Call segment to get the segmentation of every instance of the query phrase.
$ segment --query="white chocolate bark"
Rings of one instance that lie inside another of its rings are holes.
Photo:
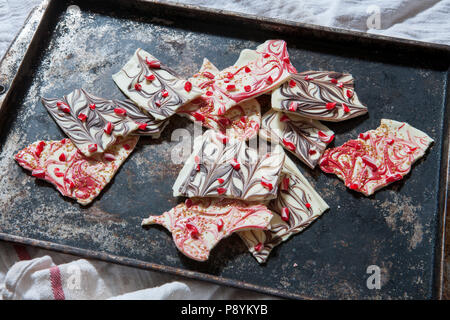
[[[285,154],[280,146],[276,145],[272,152],[259,156],[257,150],[247,147],[246,142],[228,138],[223,135],[212,130],[208,130],[203,135],[196,138],[194,142],[194,151],[187,160],[173,187],[173,196],[202,197],[225,197],[251,201],[272,199],[276,197],[281,170],[285,159]]]
[[[306,228],[326,211],[329,207],[300,172],[294,163],[286,155],[282,173],[282,179],[290,179],[285,191],[280,185],[277,198],[272,200],[268,206],[275,214],[267,230],[249,230],[238,233],[258,262],[262,263],[266,262],[273,248]],[[288,216],[282,214],[287,208]]]
[[[263,116],[261,128],[259,132],[260,136],[269,141],[280,143],[285,149],[289,151],[306,164],[313,169],[316,165],[327,146],[334,138],[334,132],[318,121],[306,118],[293,114],[286,114],[272,110],[270,110]]]
[[[204,261],[208,259],[210,252],[220,240],[230,235],[236,231],[255,229],[266,229],[273,215],[267,207],[261,204],[230,199],[196,198],[192,198],[159,216],[152,216],[143,220],[142,225],[161,224],[171,232],[175,243],[177,247],[183,254],[192,259],[199,261]]]
[[[147,52],[138,48],[132,57],[119,72],[113,75],[113,79],[122,92],[126,95],[140,107],[159,120],[166,119],[175,113],[178,108],[201,95],[201,90],[194,85],[180,78],[173,70],[162,64],[154,57]]]

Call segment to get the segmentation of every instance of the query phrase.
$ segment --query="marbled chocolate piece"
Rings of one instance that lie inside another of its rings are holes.
[[[90,94],[82,89],[76,89],[62,99],[41,99],[42,103],[55,121],[64,132],[84,155],[89,156],[98,153],[102,153],[110,146],[114,144],[119,137],[123,137],[132,133],[138,129],[139,125],[126,115],[126,111],[119,106],[117,101],[100,98]]]
[[[183,254],[192,259],[200,261],[208,260],[210,252],[220,240],[228,236],[237,231],[252,229],[266,229],[273,215],[267,207],[261,204],[256,203],[252,203],[231,199],[192,198],[159,216],[152,216],[143,220],[142,225],[161,224],[171,232],[175,243],[177,247]]]
[[[170,119],[159,120],[155,119],[152,115],[141,109],[135,104],[130,100],[126,100],[122,101],[118,100],[113,100],[117,106],[126,110],[126,114],[128,118],[129,118],[138,124],[138,130],[133,133],[133,135],[150,136],[153,138],[159,138],[162,132],[169,123]]]
[[[381,124],[377,129],[368,131],[359,135],[358,139],[349,141],[338,147],[326,150],[319,162],[320,167],[324,172],[336,174],[345,184],[349,188],[369,196],[381,188],[401,179],[410,172],[413,163],[423,156],[425,152],[433,141],[428,135],[406,123],[382,118]]]
[[[272,108],[285,112],[294,113],[309,118],[335,122],[350,119],[364,114],[368,112],[367,107],[360,102],[354,88],[354,81],[352,75],[335,72],[325,71],[307,71],[296,74],[292,74],[292,79],[273,92],[272,97]]]
[[[139,138],[140,137],[128,137],[124,138],[118,138],[114,145],[110,146],[103,154],[97,154],[91,157],[87,157],[79,151],[70,139],[63,139],[60,141],[38,141],[30,145],[16,154],[14,158],[22,167],[32,172],[33,176],[47,181],[53,184],[62,195],[75,199],[82,205],[87,205],[94,199],[111,180],[121,165],[127,158],[133,150]]]
[[[269,141],[279,143],[311,168],[315,167],[327,146],[334,138],[334,132],[316,120],[309,119],[293,114],[287,114],[271,110],[263,116],[261,128],[259,132],[260,136]]]
[[[251,201],[272,199],[276,197],[281,169],[284,162],[285,154],[280,146],[276,145],[272,152],[259,156],[257,150],[247,147],[245,141],[232,139],[212,130],[208,130],[203,135],[196,138],[194,142],[194,151],[187,160],[173,187],[174,196],[201,197],[225,197]]]
[[[295,164],[287,156],[283,167],[282,176],[277,198],[270,201],[268,207],[274,212],[274,216],[267,230],[249,230],[238,233],[248,247],[250,251],[259,263],[266,262],[273,248],[283,242],[287,240],[292,236],[302,231],[324,213],[329,207],[313,188],[297,168]]]
[[[182,79],[177,75],[175,71],[164,65],[158,60],[147,52],[138,48],[132,57],[119,72],[113,75],[113,79],[122,92],[126,95],[140,107],[158,120],[162,120],[167,118],[174,114],[178,108],[201,95],[201,90],[190,82]]]
[[[211,99],[207,96],[203,96],[194,100],[182,107],[178,109],[177,113],[194,121],[200,121],[203,126],[212,129],[225,133],[227,136],[243,140],[247,140],[255,136],[259,129],[261,121],[261,116],[260,105],[256,99],[250,99],[232,107],[222,115],[218,116]],[[219,71],[210,61],[205,58],[202,66],[199,72],[188,80],[194,83],[202,89],[206,90],[214,80],[216,75]]]

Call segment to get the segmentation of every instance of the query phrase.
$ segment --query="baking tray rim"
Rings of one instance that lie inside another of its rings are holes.
[[[238,280],[231,279],[200,272],[152,263],[136,259],[118,256],[104,252],[89,250],[42,240],[37,240],[25,237],[8,234],[0,232],[0,240],[27,245],[74,255],[82,257],[100,260],[137,268],[168,273],[189,278],[200,280],[287,298],[306,299],[324,299],[319,297],[297,294],[273,288],[256,285]],[[131,0],[137,4],[142,3],[160,7],[164,9],[172,9],[191,14],[209,14],[240,19],[248,23],[263,23],[271,27],[287,27],[301,29],[312,32],[318,31],[331,35],[341,35],[365,41],[380,41],[386,44],[392,44],[410,46],[414,49],[431,50],[436,50],[450,56],[450,46],[446,45],[398,38],[330,27],[315,25],[280,19],[263,17],[248,14],[184,4],[169,1],[147,0]],[[445,121],[443,128],[439,188],[439,198],[438,202],[439,212],[438,222],[439,236],[435,244],[435,249],[433,253],[437,256],[434,260],[433,292],[432,298],[443,299],[444,277],[445,240],[446,235],[445,226],[450,188],[449,184],[450,178],[450,138],[449,121]],[[36,42],[36,34],[43,28],[43,23],[50,7],[59,0],[43,0],[41,4],[33,9],[16,37],[10,45],[0,61],[0,66],[4,63],[20,34],[25,29],[31,16],[37,8],[41,8],[42,12],[38,24],[34,30],[18,68],[5,92],[0,95],[0,112],[6,108],[11,88],[15,87],[17,78],[23,68],[23,63],[30,50],[30,46]],[[450,101],[449,97],[450,69],[446,69],[447,77],[445,90],[444,115],[444,120],[450,118]],[[98,3],[104,0],[93,0]],[[71,0],[65,0],[65,4]]]

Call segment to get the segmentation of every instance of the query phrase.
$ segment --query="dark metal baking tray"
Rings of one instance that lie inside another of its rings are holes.
[[[17,242],[137,267],[155,270],[291,298],[423,299],[442,298],[444,226],[448,184],[449,104],[448,99],[449,47],[390,38],[175,4],[139,0],[95,1],[68,1],[46,0],[32,15],[0,65],[0,82],[8,90],[0,96],[0,171],[0,239]],[[322,174],[319,169],[312,171],[297,161],[299,167],[332,208],[305,231],[275,249],[266,265],[258,265],[236,235],[224,240],[214,249],[208,262],[201,263],[190,260],[177,251],[168,232],[160,228],[142,229],[139,222],[150,214],[160,214],[181,200],[172,197],[171,187],[181,167],[170,162],[170,152],[179,141],[171,141],[171,133],[178,127],[193,128],[189,121],[175,116],[159,140],[142,138],[136,150],[121,168],[113,181],[90,206],[84,207],[64,198],[50,184],[34,179],[11,158],[16,151],[39,139],[59,139],[64,136],[39,102],[39,96],[59,97],[80,86],[101,97],[122,98],[111,77],[127,60],[137,47],[144,48],[186,77],[197,71],[205,56],[221,69],[233,64],[242,49],[255,47],[267,39],[286,39],[292,62],[300,70],[336,70],[354,74],[359,99],[369,106],[369,115],[342,122],[327,124],[337,133],[335,145],[339,145],[361,132],[377,127],[382,117],[405,121],[429,134],[436,142],[405,179],[386,188],[367,198],[348,190],[334,177]],[[368,290],[366,269],[370,264],[381,267],[381,290]]]

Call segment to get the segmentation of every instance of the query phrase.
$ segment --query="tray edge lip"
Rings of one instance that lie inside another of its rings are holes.
[[[144,261],[75,247],[67,245],[58,244],[46,241],[11,235],[0,232],[0,240],[34,246],[50,250],[82,256],[98,260],[150,270],[167,273],[229,286],[287,298],[306,299],[324,299],[319,297],[299,295],[276,289],[252,284],[237,280],[216,276],[201,272],[166,266]],[[372,39],[402,45],[412,45],[415,49],[420,48],[426,50],[438,50],[450,54],[450,45],[412,40],[362,32],[297,22],[290,20],[262,17],[254,15],[193,5],[189,5],[165,0],[133,0],[137,2],[150,3],[158,6],[180,8],[187,10],[241,18],[250,22],[262,22],[274,25],[281,25],[289,27],[300,28],[316,31],[345,35],[368,40]],[[41,28],[41,21],[51,5],[59,0],[45,0],[33,8],[18,33],[5,52],[0,61],[0,65],[4,63],[10,50],[18,39],[18,35],[22,32],[34,11],[39,7],[43,8],[39,23],[28,43],[22,59],[26,56],[29,50],[29,46],[34,40],[36,32]],[[440,240],[442,254],[438,268],[438,276],[441,280],[440,285],[437,289],[438,299],[442,299],[444,283],[445,240],[446,236],[445,227],[446,212],[438,212],[443,219],[443,232]],[[23,60],[19,64],[16,72],[7,91],[0,101],[0,110],[4,107],[4,103],[15,79],[20,70]],[[450,190],[448,183],[450,179],[450,166],[447,164],[447,185],[443,192],[443,196],[448,202]],[[449,110],[450,101],[446,104],[445,109],[448,118]],[[446,98],[449,99],[449,83],[447,82]],[[447,75],[450,76],[450,69],[446,69]],[[446,145],[450,149],[449,140]],[[450,155],[447,155],[447,163],[449,159]],[[444,211],[447,207],[444,202]],[[173,270],[164,270],[165,267]],[[80,255],[83,251],[86,255]],[[120,259],[126,261],[121,263]],[[442,155],[440,160],[444,160]]]

